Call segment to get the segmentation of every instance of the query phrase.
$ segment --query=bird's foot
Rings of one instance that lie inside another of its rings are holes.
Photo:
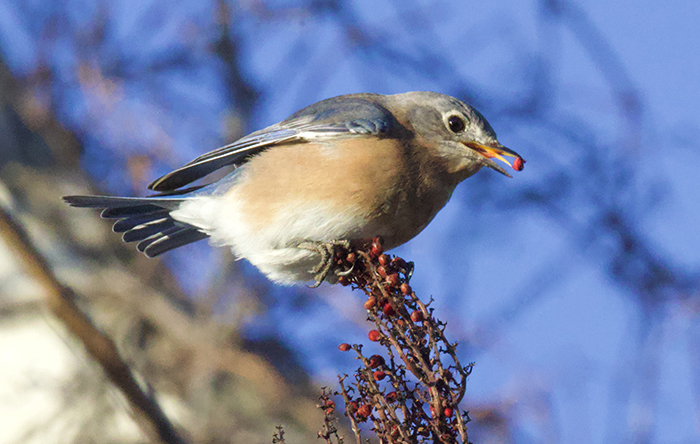
[[[334,270],[336,255],[341,253],[346,252],[350,249],[350,242],[346,240],[337,240],[328,242],[314,242],[312,241],[300,243],[297,247],[318,253],[321,257],[321,261],[312,269],[308,271],[313,274],[315,282],[310,288],[316,288],[325,280],[332,271],[338,276],[343,276],[352,272],[352,267],[347,270]]]

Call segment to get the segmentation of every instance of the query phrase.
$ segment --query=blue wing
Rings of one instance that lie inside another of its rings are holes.
[[[394,116],[378,102],[383,96],[375,94],[355,94],[336,97],[313,104],[297,112],[284,121],[253,133],[230,144],[200,156],[182,167],[154,181],[148,188],[154,191],[166,192],[176,190],[209,174],[225,166],[242,164],[251,156],[276,145],[328,140],[340,138],[387,134],[395,124]]]

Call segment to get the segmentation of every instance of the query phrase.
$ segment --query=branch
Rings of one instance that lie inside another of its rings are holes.
[[[408,283],[414,266],[400,258],[383,254],[381,238],[375,238],[368,249],[341,253],[334,259],[338,268],[348,270],[348,274],[340,278],[341,285],[351,285],[365,293],[368,298],[364,305],[367,310],[368,320],[375,325],[368,335],[369,340],[384,347],[387,356],[374,355],[368,358],[363,354],[361,345],[340,344],[339,350],[344,351],[354,350],[361,365],[351,378],[339,376],[341,393],[358,443],[362,441],[360,424],[366,422],[373,423],[372,431],[380,438],[380,443],[468,443],[466,423],[470,420],[467,412],[461,413],[459,405],[465,394],[467,380],[473,365],[462,365],[456,355],[456,344],[451,343],[444,334],[446,324],[435,317],[432,308],[417,297]]]

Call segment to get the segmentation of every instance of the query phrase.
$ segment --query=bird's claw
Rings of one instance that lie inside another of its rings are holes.
[[[329,242],[303,242],[297,247],[316,252],[322,257],[317,265],[308,272],[314,274],[314,284],[309,286],[309,288],[318,288],[327,277],[335,265],[334,261],[336,253],[342,250],[350,250],[350,242],[346,240],[338,240]],[[335,270],[334,274],[338,276],[343,276],[348,274],[352,271],[352,267],[348,270]]]
[[[352,273],[354,269],[355,265],[356,264],[351,264],[351,265],[348,269],[344,270],[342,270],[336,269],[335,272],[334,272],[336,276],[346,276]]]

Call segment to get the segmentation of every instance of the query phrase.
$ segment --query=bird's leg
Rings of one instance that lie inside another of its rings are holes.
[[[336,240],[328,242],[319,242],[309,241],[299,244],[298,248],[309,250],[318,253],[321,257],[319,263],[312,269],[308,271],[314,274],[315,284],[309,287],[314,288],[319,286],[326,278],[333,268],[335,256],[337,252],[350,249],[350,242],[346,240]],[[335,272],[339,276],[352,272],[352,267],[349,271]]]

